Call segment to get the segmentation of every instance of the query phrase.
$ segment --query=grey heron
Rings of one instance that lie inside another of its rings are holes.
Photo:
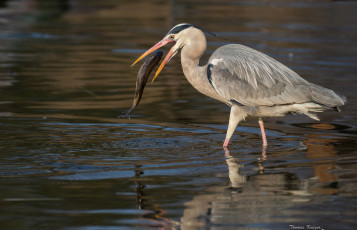
[[[199,65],[199,61],[206,49],[206,39],[203,29],[190,24],[184,23],[173,27],[164,38],[144,53],[134,62],[132,66],[148,54],[165,45],[170,43],[174,44],[159,67],[152,81],[154,81],[166,63],[181,50],[181,62],[184,74],[191,85],[201,93],[224,103],[231,107],[228,127],[223,146],[227,147],[232,136],[239,122],[248,117],[257,117],[261,131],[263,148],[268,146],[262,117],[282,117],[289,113],[306,115],[315,120],[320,120],[315,113],[322,112],[327,109],[333,109],[339,111],[339,106],[346,104],[346,99],[343,95],[339,95],[331,90],[309,82],[281,63],[271,57],[256,50],[240,44],[230,44],[222,46],[215,50],[206,65]]]

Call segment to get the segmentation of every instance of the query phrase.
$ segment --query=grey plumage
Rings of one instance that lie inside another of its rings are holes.
[[[209,60],[210,66],[210,76],[211,82],[214,88],[220,96],[228,101],[234,100],[243,105],[252,107],[261,106],[273,106],[312,103],[316,103],[316,109],[310,108],[310,112],[320,112],[324,109],[332,108],[342,106],[346,101],[345,97],[338,95],[333,91],[311,83],[302,78],[296,73],[281,63],[270,57],[260,52],[245,46],[236,44],[230,44],[218,48],[212,55]],[[309,116],[312,113],[304,113]],[[311,117],[316,119],[316,115]]]
[[[231,107],[228,129],[223,146],[227,147],[230,139],[239,122],[250,116],[259,118],[259,123],[261,130],[264,148],[268,145],[265,134],[262,117],[276,117],[283,116],[289,113],[297,113],[304,114],[318,121],[316,113],[332,108],[339,111],[339,106],[346,104],[346,98],[329,89],[309,82],[302,78],[296,73],[278,61],[254,49],[239,44],[231,44],[220,47],[213,53],[206,65],[200,66],[199,61],[206,48],[206,38],[201,28],[185,23],[174,26],[165,37],[136,60],[134,64],[151,52],[169,43],[175,43],[156,72],[154,80],[167,62],[181,49],[181,62],[184,74],[193,87],[203,94],[225,103]]]

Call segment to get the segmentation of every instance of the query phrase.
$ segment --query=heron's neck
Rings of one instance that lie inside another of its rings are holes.
[[[189,31],[188,30],[188,34],[183,36],[187,36],[187,38],[183,47],[181,51],[181,61],[185,76],[189,79],[195,77],[196,74],[197,76],[197,71],[201,71],[202,68],[199,65],[199,61],[206,49],[206,38],[204,34],[201,30],[194,28]]]
[[[192,78],[196,78],[198,73],[204,69],[200,66],[199,67],[199,62],[201,55],[197,56],[191,56],[192,50],[191,44],[190,46],[184,46],[181,51],[181,62],[184,73],[187,79],[189,80]]]
[[[198,36],[196,40],[191,40],[182,48],[181,53],[181,62],[183,70],[185,76],[192,86],[202,93],[218,100],[221,100],[221,96],[220,98],[209,82],[207,75],[207,65],[201,66],[199,65],[199,61],[206,48],[206,40],[203,33],[200,34],[203,36]]]

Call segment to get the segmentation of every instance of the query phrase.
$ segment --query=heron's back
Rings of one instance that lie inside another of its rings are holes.
[[[235,44],[229,44],[219,48],[214,52],[210,58],[209,63],[212,63],[214,72],[212,77],[212,81],[215,85],[217,92],[228,100],[233,99],[244,105],[251,106],[270,106],[282,104],[306,103],[313,102],[328,107],[332,108],[344,105],[346,101],[345,97],[337,94],[331,90],[309,82],[304,79],[292,70],[268,55],[243,45]]]

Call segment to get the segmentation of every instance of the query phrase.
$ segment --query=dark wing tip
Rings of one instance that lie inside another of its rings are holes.
[[[336,106],[332,108],[334,109],[334,110],[338,112],[341,112],[341,109],[337,106]]]

